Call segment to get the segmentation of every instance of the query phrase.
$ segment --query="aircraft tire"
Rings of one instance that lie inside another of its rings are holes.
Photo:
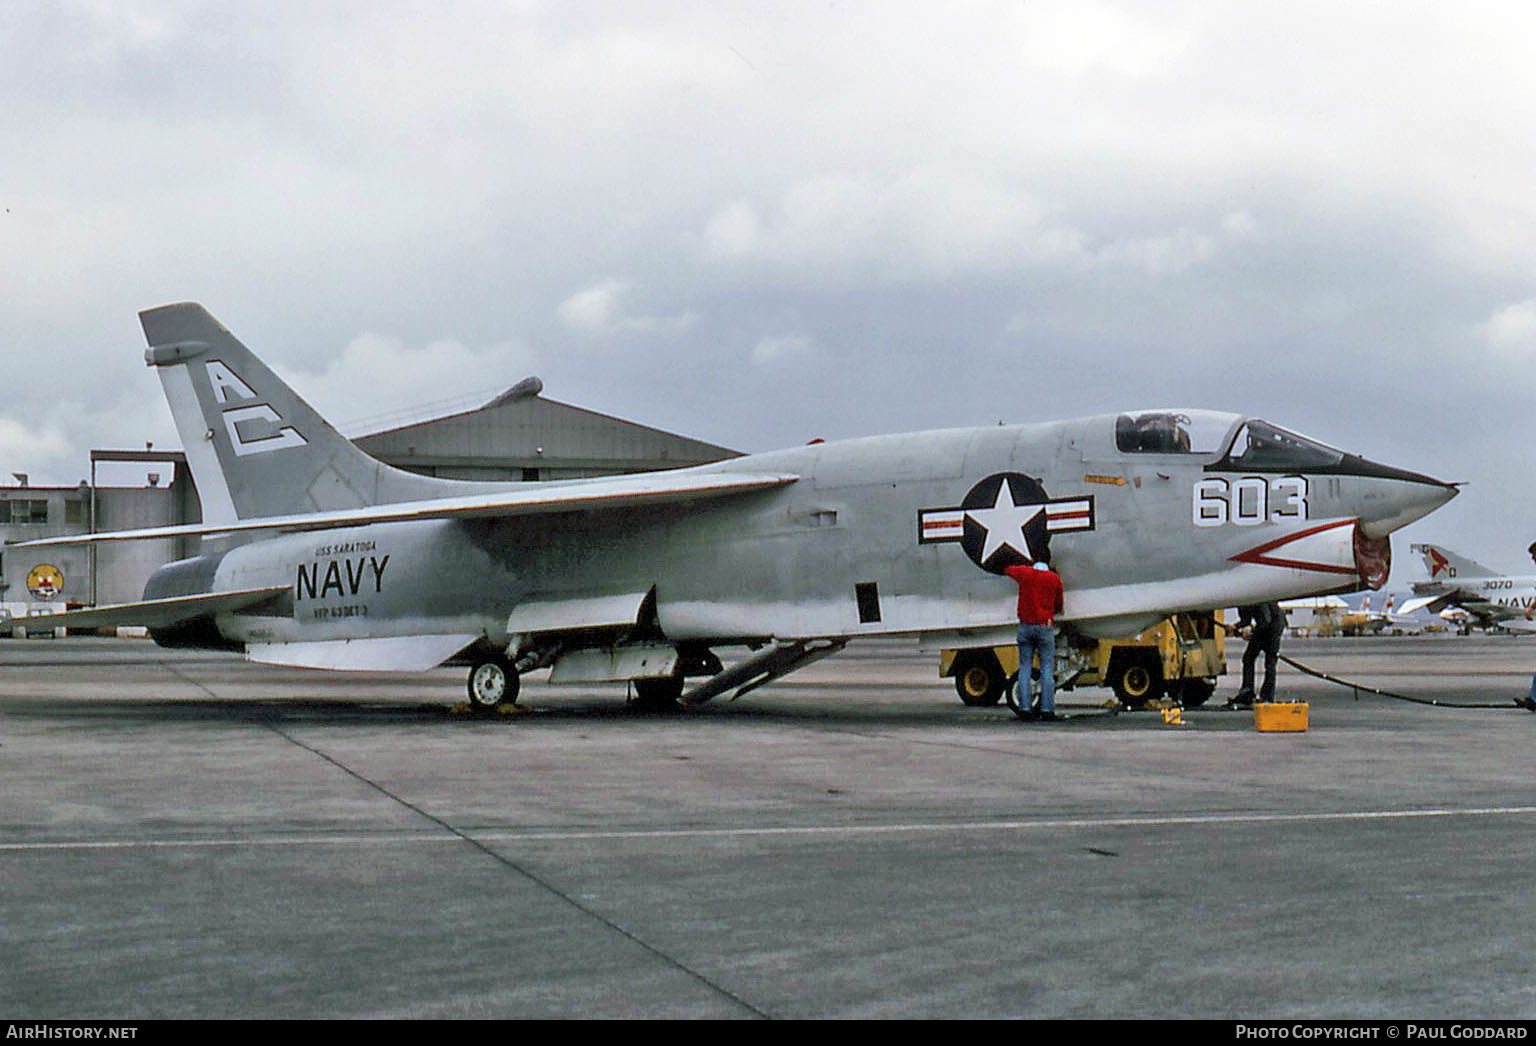
[[[952,670],[955,688],[959,697],[964,704],[971,707],[995,706],[1002,697],[1007,681],[995,655],[988,651],[968,652],[958,655]]]
[[[1123,660],[1112,673],[1111,686],[1116,697],[1121,703],[1131,708],[1140,708],[1153,698],[1161,685],[1161,672],[1142,660]]]
[[[1205,679],[1185,679],[1180,683],[1176,692],[1170,694],[1178,699],[1182,706],[1189,708],[1199,707],[1205,704],[1216,691],[1216,681]]]
[[[479,656],[472,665],[467,680],[467,690],[470,707],[476,711],[485,712],[492,711],[506,704],[515,704],[520,688],[520,678],[515,668],[504,656],[494,654]]]
[[[664,708],[675,705],[682,692],[685,680],[681,673],[669,676],[656,678],[641,678],[633,680],[634,692],[634,703],[645,707]]]

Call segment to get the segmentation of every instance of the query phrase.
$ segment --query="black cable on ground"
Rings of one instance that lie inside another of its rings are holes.
[[[1444,708],[1463,709],[1508,710],[1512,705],[1504,703],[1452,703],[1435,699],[1417,698],[1338,678],[1309,667],[1281,653],[1278,659],[1309,676],[1352,689],[1357,701],[1362,691],[1376,696],[1418,704]],[[1513,706],[1536,713],[1536,701],[1529,697],[1513,699]]]
[[[1341,679],[1311,668],[1281,653],[1278,659],[1309,676],[1352,689],[1357,702],[1361,691],[1384,698],[1437,707],[1458,709],[1507,710],[1513,707],[1536,713],[1536,699],[1529,697],[1512,699],[1512,704],[1496,703],[1451,703],[1434,699],[1417,698]],[[1238,636],[1238,628],[1223,622],[1215,622],[1216,627],[1220,628],[1230,637]]]

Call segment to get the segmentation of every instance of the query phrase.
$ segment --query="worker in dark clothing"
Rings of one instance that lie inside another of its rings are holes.
[[[1016,714],[1029,721],[1054,721],[1054,663],[1056,642],[1054,618],[1063,611],[1064,590],[1061,579],[1050,567],[1048,558],[1042,557],[1034,562],[1007,567],[1004,572],[1017,583],[1019,592],[1017,605],[1019,666],[1016,687]],[[1031,666],[1038,654],[1041,690],[1038,710],[1030,707],[1029,692]]]
[[[1286,613],[1276,601],[1239,607],[1238,630],[1248,641],[1243,656],[1243,681],[1240,689],[1228,704],[1232,706],[1251,706],[1255,700],[1254,684],[1256,660],[1262,651],[1264,658],[1264,682],[1256,700],[1262,702],[1273,702],[1275,694],[1275,670],[1286,622]]]
[[[1536,676],[1533,676],[1529,696],[1522,702],[1516,702],[1528,710],[1536,712]],[[1529,621],[1536,619],[1536,608],[1527,606],[1524,611],[1525,618]],[[1528,552],[1536,563],[1536,541],[1528,547]]]

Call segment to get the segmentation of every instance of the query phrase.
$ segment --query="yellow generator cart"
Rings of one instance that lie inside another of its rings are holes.
[[[1189,708],[1204,704],[1215,691],[1217,678],[1226,672],[1221,611],[1176,614],[1135,636],[1097,641],[1063,633],[1058,637],[1056,675],[1059,689],[1070,690],[1080,686],[1110,686],[1121,703],[1134,709],[1165,696]],[[969,706],[996,705],[1019,666],[1016,645],[941,651],[940,676],[953,678],[959,698]]]

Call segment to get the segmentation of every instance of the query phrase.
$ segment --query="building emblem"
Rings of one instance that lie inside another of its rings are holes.
[[[40,600],[53,600],[64,590],[65,578],[60,569],[51,564],[43,563],[32,568],[27,577],[27,588],[33,597]]]

